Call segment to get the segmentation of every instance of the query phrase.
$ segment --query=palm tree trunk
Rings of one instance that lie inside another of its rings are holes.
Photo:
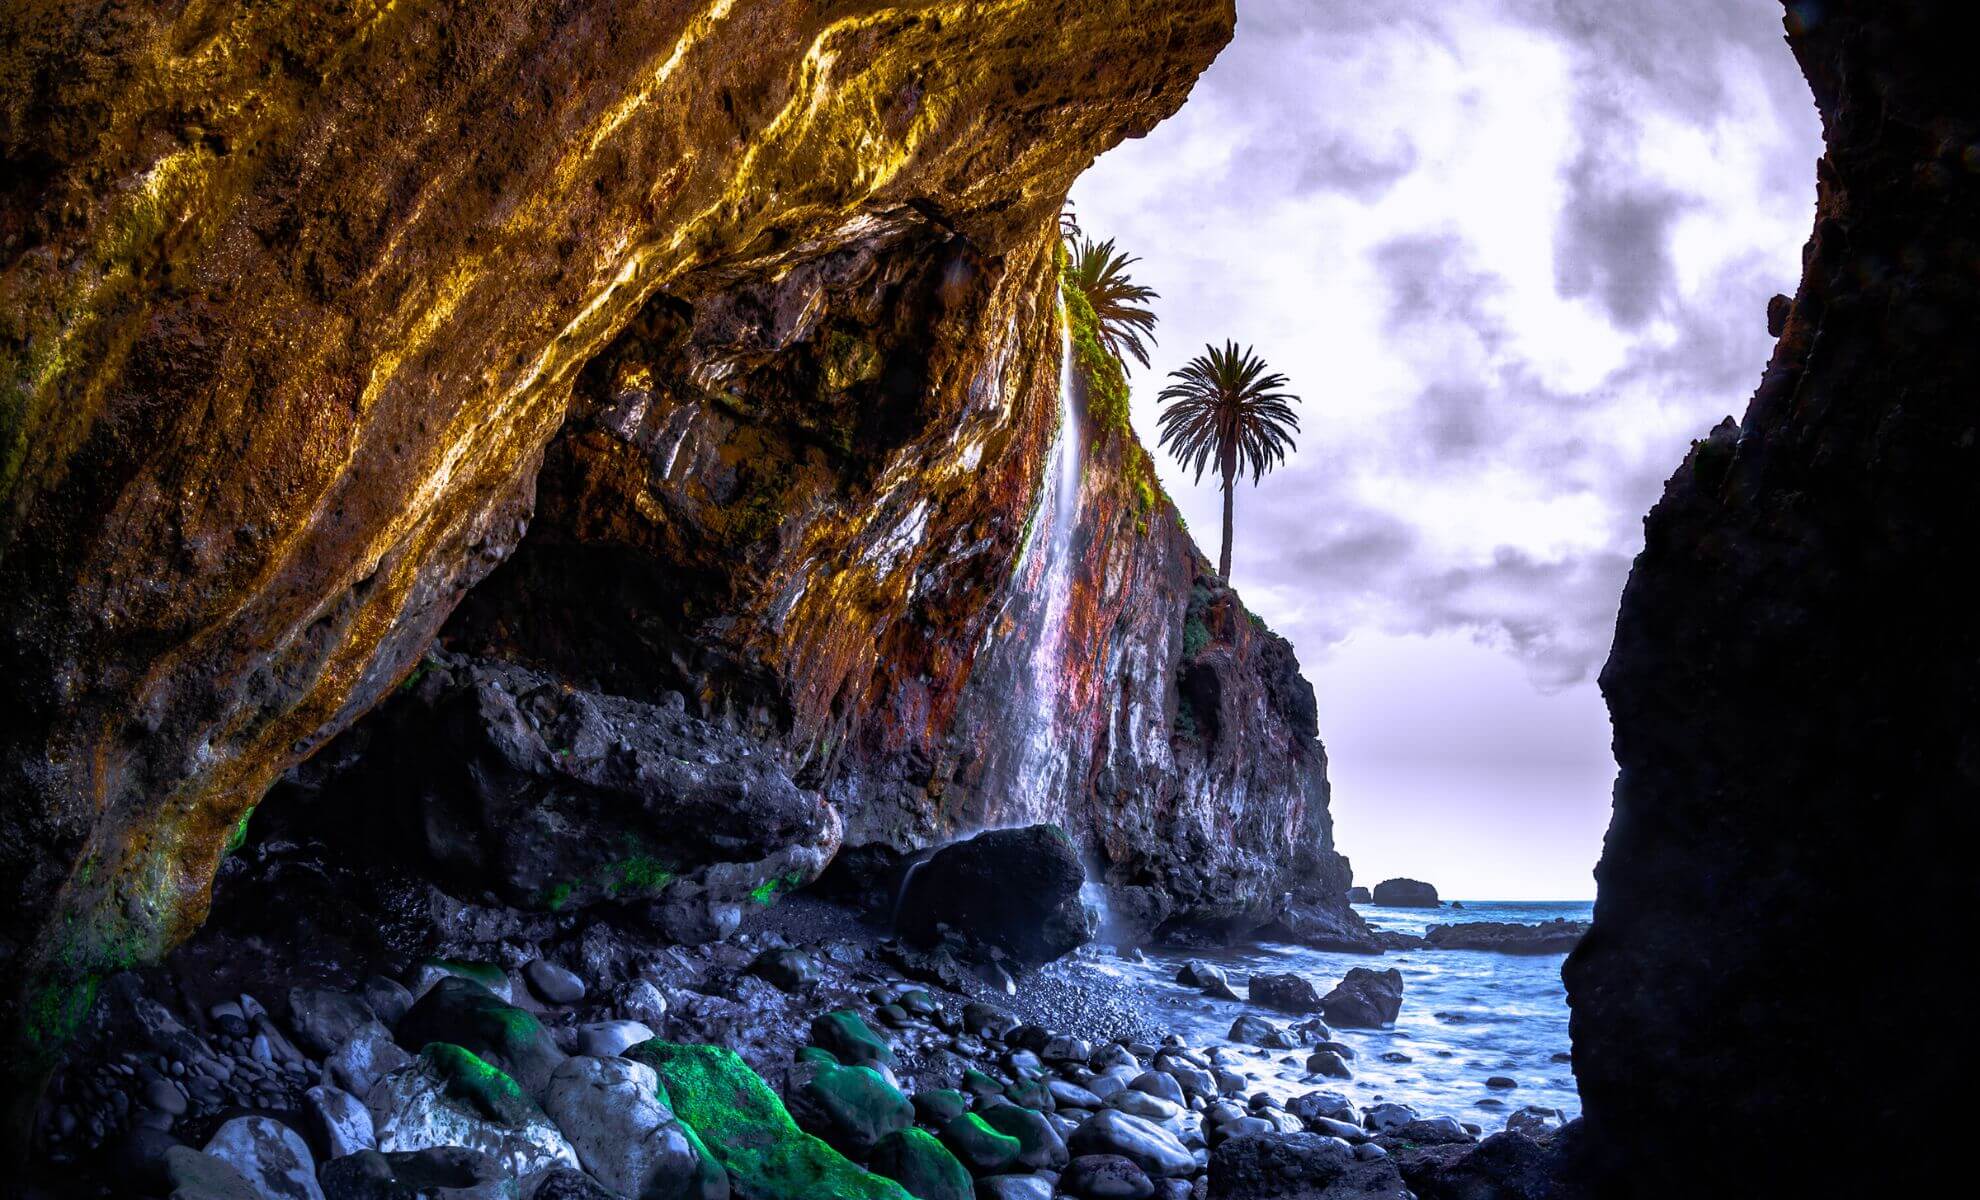
[[[1234,472],[1227,468],[1223,474],[1222,540],[1219,564],[1219,573],[1227,586],[1230,580],[1234,506]]]

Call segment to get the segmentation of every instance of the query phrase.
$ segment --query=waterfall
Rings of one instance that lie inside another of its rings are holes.
[[[1074,355],[1069,316],[1062,301],[1057,312],[1062,344],[1058,394],[1058,425],[1047,466],[1044,493],[1024,551],[1025,570],[1044,605],[1029,655],[1029,710],[1024,716],[1024,735],[1018,770],[1011,782],[1023,792],[1027,814],[1009,813],[1005,819],[1046,820],[1058,816],[1050,803],[1064,782],[1067,764],[1057,726],[1067,621],[1072,597],[1073,543],[1079,516],[1079,500],[1083,465],[1080,427],[1073,387]]]

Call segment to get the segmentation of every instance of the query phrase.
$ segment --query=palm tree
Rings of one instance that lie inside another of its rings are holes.
[[[1156,316],[1144,303],[1159,297],[1153,289],[1132,282],[1125,270],[1139,259],[1117,251],[1113,239],[1098,243],[1081,236],[1068,263],[1068,278],[1092,307],[1106,348],[1124,363],[1130,354],[1146,368],[1150,362],[1143,336],[1152,344]]]
[[[1292,449],[1299,422],[1291,406],[1300,398],[1283,391],[1288,379],[1273,371],[1248,347],[1241,352],[1233,341],[1221,349],[1211,346],[1169,377],[1175,380],[1158,395],[1161,446],[1170,449],[1184,469],[1193,469],[1197,482],[1214,457],[1223,487],[1223,518],[1219,573],[1227,582],[1230,576],[1235,477],[1249,468],[1256,482]]]

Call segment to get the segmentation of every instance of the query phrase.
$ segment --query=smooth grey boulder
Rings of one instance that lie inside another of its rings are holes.
[[[1094,1154],[1112,1154],[1126,1158],[1151,1177],[1187,1176],[1196,1170],[1195,1159],[1174,1134],[1152,1121],[1115,1109],[1104,1109],[1080,1125],[1067,1140],[1069,1152],[1076,1157]]]
[[[326,1058],[323,1068],[324,1082],[360,1097],[365,1096],[384,1076],[409,1064],[413,1057],[395,1041],[391,1032],[381,1023],[372,1020],[355,1029],[344,1043]]]
[[[1054,1190],[1050,1180],[1034,1175],[1012,1174],[983,1177],[975,1181],[976,1200],[1051,1200]]]
[[[1362,1123],[1364,1127],[1372,1133],[1380,1135],[1394,1132],[1417,1118],[1416,1110],[1408,1105],[1395,1102],[1383,1102],[1372,1106],[1366,1110]]]
[[[375,1147],[375,1136],[369,1111],[361,1100],[340,1088],[320,1084],[308,1090],[305,1097],[306,1110],[325,1149],[327,1158],[332,1160]]]
[[[162,1159],[171,1200],[261,1200],[260,1192],[228,1161],[183,1145],[168,1147]]]
[[[577,1043],[581,1054],[598,1057],[618,1056],[628,1047],[653,1039],[655,1032],[643,1022],[631,1020],[613,1020],[582,1025],[577,1032]]]
[[[305,1049],[320,1058],[340,1048],[359,1027],[377,1019],[370,1004],[358,996],[330,989],[298,986],[289,989],[290,1026]]]
[[[515,1081],[460,1046],[436,1042],[428,1045],[412,1064],[382,1079],[367,1098],[380,1151],[388,1153],[421,1150],[438,1146],[462,1146],[492,1155],[509,1173],[519,1177],[553,1165],[579,1166],[576,1153],[565,1137]]]
[[[573,972],[557,964],[539,958],[530,961],[523,969],[525,979],[533,993],[544,1002],[552,1005],[567,1006],[580,1002],[587,992],[582,979]]]
[[[256,1192],[270,1200],[325,1200],[317,1180],[315,1163],[304,1139],[294,1130],[266,1116],[244,1116],[223,1123],[204,1147],[204,1152],[231,1165]]]
[[[575,1151],[583,1168],[612,1190],[629,1196],[672,1195],[684,1189],[699,1169],[699,1157],[668,1106],[659,1099],[659,1078],[650,1066],[623,1058],[579,1056],[567,1060],[553,1073],[544,1100],[545,1111]]]

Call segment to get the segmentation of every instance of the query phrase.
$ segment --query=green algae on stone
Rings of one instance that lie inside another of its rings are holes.
[[[863,1157],[871,1152],[882,1138],[911,1126],[915,1110],[904,1095],[871,1067],[821,1065],[809,1069],[809,1076],[790,1095],[793,1114],[801,1126],[850,1156]]]
[[[977,1113],[967,1113],[949,1122],[942,1129],[941,1142],[961,1162],[973,1172],[980,1175],[994,1174],[1009,1168],[1018,1158],[1023,1149],[1019,1139],[991,1128]]]
[[[869,1165],[873,1171],[899,1183],[918,1200],[972,1200],[975,1193],[972,1179],[967,1169],[933,1136],[921,1129],[910,1128],[890,1134],[875,1147]]]
[[[993,1129],[1017,1139],[1020,1145],[1019,1164],[1028,1169],[1061,1169],[1068,1159],[1068,1151],[1064,1140],[1039,1110],[1017,1104],[988,1107],[980,1114],[984,1122]]]
[[[803,880],[802,873],[794,871],[767,880],[750,891],[750,898],[759,905],[770,905],[781,892],[790,890],[798,886]]]
[[[505,1002],[482,985],[457,975],[437,981],[412,1007],[398,1025],[394,1038],[408,1051],[420,1052],[431,1043],[452,1043],[499,1062],[530,1091],[540,1095],[552,1071],[566,1057],[534,1014]]]
[[[882,1064],[892,1066],[896,1056],[887,1041],[871,1030],[857,1013],[842,1008],[822,1015],[813,1021],[810,1031],[812,1043],[825,1049],[847,1064]]]
[[[799,1063],[817,1063],[833,1066],[842,1065],[837,1056],[821,1047],[808,1045],[799,1049],[795,1056],[795,1060]]]
[[[965,1068],[962,1081],[962,1088],[978,1096],[1000,1095],[1003,1090],[1003,1085],[993,1077],[973,1067]]]
[[[1052,1111],[1054,1106],[1049,1087],[1041,1078],[1021,1078],[1005,1088],[1004,1093],[1016,1106],[1039,1111]]]
[[[842,1200],[911,1200],[907,1192],[894,1182],[865,1171],[819,1139],[801,1131],[774,1092],[732,1051],[717,1046],[676,1044],[654,1039],[627,1049],[625,1056],[655,1069],[676,1114],[728,1173],[737,1200],[808,1200],[830,1196]]]
[[[939,1089],[925,1088],[915,1092],[912,1099],[918,1118],[924,1124],[934,1128],[940,1128],[969,1110],[969,1099],[956,1089]]]
[[[250,806],[240,817],[231,834],[224,848],[223,853],[229,855],[235,853],[245,844],[249,822],[255,810],[255,806]]]
[[[505,1072],[464,1047],[451,1043],[435,1041],[428,1044],[419,1052],[420,1063],[442,1081],[446,1097],[472,1109],[486,1119],[511,1128],[519,1128],[541,1118],[539,1111],[523,1092],[519,1084]]]

